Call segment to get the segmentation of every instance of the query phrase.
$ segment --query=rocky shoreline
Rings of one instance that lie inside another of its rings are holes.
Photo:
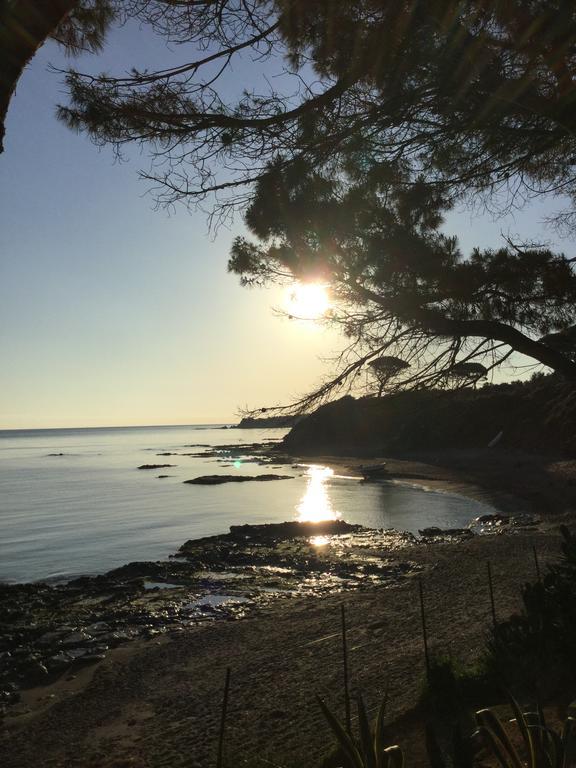
[[[218,619],[235,620],[275,599],[305,596],[319,596],[347,590],[390,584],[415,569],[407,558],[400,561],[386,555],[413,543],[413,536],[396,532],[373,531],[339,521],[313,524],[295,523],[232,527],[229,534],[187,541],[169,561],[132,563],[100,576],[79,578],[62,585],[34,584],[0,585],[0,714],[6,714],[6,705],[19,702],[19,689],[50,682],[72,668],[101,661],[110,649],[134,639],[147,639]]]
[[[390,587],[422,570],[411,555],[433,543],[459,543],[479,534],[518,530],[537,525],[532,518],[512,518],[498,514],[485,516],[466,529],[423,528],[420,538],[405,532],[367,528],[337,520],[314,523],[289,522],[277,524],[232,526],[228,534],[186,541],[168,561],[131,563],[100,576],[78,578],[61,585],[35,584],[0,585],[0,717],[10,717],[12,705],[19,703],[21,690],[50,683],[81,668],[102,661],[110,650],[129,642],[178,633],[214,620],[238,620],[278,600],[303,597],[316,598],[348,592]]]

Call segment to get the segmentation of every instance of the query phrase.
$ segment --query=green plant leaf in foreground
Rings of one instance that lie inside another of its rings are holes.
[[[321,698],[317,697],[321,709],[331,729],[336,737],[338,744],[352,768],[404,768],[404,756],[400,747],[396,745],[385,747],[383,740],[384,714],[386,703],[386,696],[380,707],[376,720],[373,734],[370,727],[365,706],[362,698],[360,695],[357,700],[359,729],[360,736],[358,745]]]
[[[334,715],[322,699],[317,695],[317,700],[325,718],[337,739],[339,745],[351,763],[356,768],[365,768],[361,755],[352,739],[340,722]]]

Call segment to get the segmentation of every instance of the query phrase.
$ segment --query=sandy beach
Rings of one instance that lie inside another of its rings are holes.
[[[485,566],[490,561],[494,577],[497,614],[503,618],[519,607],[519,589],[526,580],[535,580],[534,546],[542,567],[558,555],[558,524],[572,521],[574,463],[520,456],[458,456],[387,459],[394,481],[418,483],[487,500],[504,512],[528,512],[542,517],[538,527],[520,527],[458,541],[408,543],[386,556],[415,564],[413,572],[391,586],[310,598],[281,598],[250,612],[241,620],[214,622],[130,643],[110,652],[100,664],[76,667],[53,683],[25,691],[3,721],[0,742],[1,763],[9,768],[29,766],[213,766],[225,668],[231,667],[232,679],[226,746],[230,765],[315,767],[331,747],[332,739],[314,697],[320,693],[337,713],[343,715],[341,646],[339,633],[340,605],[345,604],[349,628],[351,684],[362,692],[370,709],[374,709],[389,684],[390,741],[401,743],[415,766],[422,760],[421,720],[416,709],[425,677],[416,577],[422,577],[431,647],[466,664],[481,652],[491,614]],[[357,460],[337,459],[331,466],[350,472],[357,470]]]

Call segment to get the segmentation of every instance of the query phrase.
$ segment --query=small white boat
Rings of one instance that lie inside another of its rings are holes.
[[[386,467],[386,462],[381,462],[381,463],[369,465],[360,465],[359,470],[364,480],[377,480],[386,478],[388,475]]]

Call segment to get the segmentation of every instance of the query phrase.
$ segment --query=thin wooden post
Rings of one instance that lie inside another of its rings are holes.
[[[541,583],[542,579],[541,578],[541,573],[540,569],[538,556],[536,548],[535,544],[534,546],[533,544],[532,548],[535,566],[537,578],[537,582]]]
[[[487,561],[487,567],[489,590],[490,601],[491,607],[491,611],[494,630],[497,626],[497,619],[496,615],[494,595],[492,575],[491,565],[489,561]]]
[[[224,691],[222,704],[221,717],[217,757],[216,768],[223,768],[224,736],[228,703],[231,670],[227,667],[226,672]]]
[[[418,580],[419,588],[420,607],[421,615],[421,620],[423,641],[426,671],[428,678],[430,674],[430,660],[428,644],[428,639],[426,623],[423,588],[422,580],[420,576]]]
[[[351,734],[351,713],[349,687],[349,682],[348,677],[349,673],[348,666],[348,655],[346,631],[346,626],[345,607],[342,602],[341,607],[342,646],[343,656],[344,691],[345,705],[345,715],[347,731],[350,736]]]

